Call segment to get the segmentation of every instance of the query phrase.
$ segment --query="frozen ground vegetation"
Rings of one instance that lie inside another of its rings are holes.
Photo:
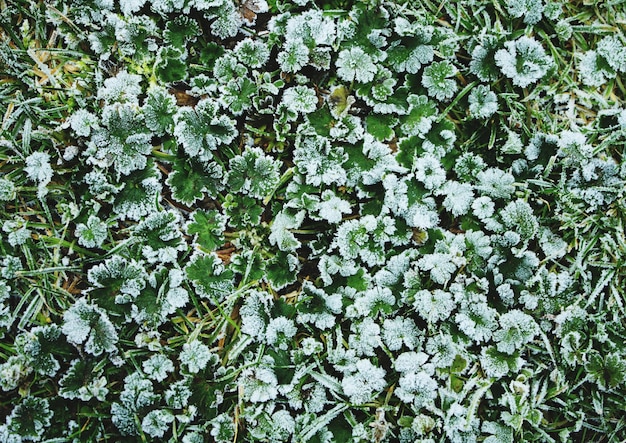
[[[470,1],[299,0],[0,0],[0,441],[5,442],[390,442],[417,443],[616,442],[626,441],[626,196],[626,83],[625,5],[619,1],[474,0]]]

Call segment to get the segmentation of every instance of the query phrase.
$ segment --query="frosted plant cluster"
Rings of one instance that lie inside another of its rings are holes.
[[[64,99],[64,113],[46,124],[33,108],[7,108],[1,128],[0,336],[1,441],[336,442],[512,442],[619,441],[626,437],[623,419],[626,367],[623,280],[626,116],[622,75],[626,70],[626,41],[622,28],[585,40],[588,29],[604,31],[609,25],[580,26],[574,5],[538,0],[449,3],[373,0],[299,1],[266,0],[55,0],[44,3],[9,1],[6,11],[21,10],[20,45],[6,43],[14,36],[1,32],[0,68],[28,83],[17,67],[24,52],[40,78],[28,103]],[[44,55],[28,46],[29,20],[54,28],[60,51],[79,55],[73,63],[51,70]],[[624,8],[613,13],[624,23]]]

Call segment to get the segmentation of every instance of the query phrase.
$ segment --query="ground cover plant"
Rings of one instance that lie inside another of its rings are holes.
[[[0,441],[94,442],[105,441],[231,442],[617,442],[626,440],[625,216],[626,66],[626,6],[620,1],[475,0],[471,1],[301,0],[0,0]]]

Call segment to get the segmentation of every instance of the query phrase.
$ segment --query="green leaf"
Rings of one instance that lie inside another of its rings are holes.
[[[150,88],[143,108],[142,109],[144,116],[146,127],[160,136],[166,133],[172,133],[174,122],[174,115],[177,109],[175,97],[167,92],[165,88],[155,86]]]
[[[356,274],[352,275],[347,278],[347,285],[352,288],[356,289],[358,291],[363,291],[367,290],[368,286],[368,280],[365,276],[365,270],[361,267]]]
[[[192,282],[201,297],[210,299],[216,304],[229,295],[234,289],[234,275],[232,271],[224,268],[224,266],[220,259],[214,254],[197,254],[185,268],[188,277]]]
[[[611,353],[603,357],[599,352],[593,350],[588,357],[588,362],[585,366],[589,379],[595,382],[601,391],[605,391],[614,389],[626,382],[626,362],[623,357],[616,353]]]
[[[61,378],[60,383],[61,388],[59,392],[64,398],[73,398],[79,395],[78,391],[82,387],[87,385],[93,378],[98,376],[98,372],[95,369],[95,361],[79,359],[72,361],[65,375]]]
[[[185,47],[187,41],[190,41],[200,34],[200,28],[197,22],[192,18],[186,15],[180,15],[171,20],[167,20],[166,29],[163,34],[165,40],[173,46],[181,49]]]
[[[431,101],[425,96],[410,95],[407,99],[410,105],[410,109],[409,114],[404,117],[401,128],[408,135],[421,135],[429,132],[432,126],[433,119],[437,114],[438,110],[435,102]]]
[[[257,87],[255,83],[247,77],[239,77],[229,81],[223,89],[221,98],[227,109],[235,115],[240,115],[252,105],[252,98],[257,94]]]
[[[159,53],[155,67],[155,73],[164,83],[173,83],[185,80],[188,75],[187,68],[187,64],[184,59],[184,53],[178,47],[164,47]]]
[[[293,304],[288,304],[290,303],[285,302],[284,298],[278,298],[274,303],[271,310],[272,318],[282,317],[291,318],[296,315],[297,311]]]
[[[311,438],[318,432],[329,424],[335,417],[348,408],[348,404],[338,404],[332,409],[324,414],[319,416],[305,427],[297,437],[299,441],[311,441]]]
[[[291,383],[295,372],[294,366],[291,362],[289,351],[285,350],[269,350],[268,353],[274,360],[273,369],[277,377],[279,384],[283,385]]]
[[[308,114],[306,118],[316,131],[320,135],[326,137],[330,137],[330,129],[333,127],[334,119],[328,107],[324,106],[312,113]]]
[[[265,274],[267,280],[274,290],[279,290],[293,283],[297,280],[297,274],[300,268],[300,264],[296,255],[283,251],[279,251],[276,255],[269,260],[266,265]]]
[[[227,194],[222,207],[223,207],[228,218],[228,225],[234,229],[240,230],[256,226],[261,222],[261,216],[265,208],[260,204],[258,200],[250,197],[239,194]]]
[[[173,198],[178,202],[188,205],[192,204],[197,200],[202,200],[207,192],[210,197],[215,197],[219,191],[223,188],[223,184],[221,180],[223,173],[221,167],[216,163],[210,163],[203,167],[200,163],[193,160],[177,159],[174,163],[172,170],[165,183],[170,186]]]
[[[175,212],[169,211],[161,211],[151,214],[135,227],[134,234],[140,241],[140,247],[149,246],[155,250],[162,249],[168,247],[177,248],[181,245],[182,241],[181,235],[178,229],[179,218]]]
[[[395,133],[393,128],[398,124],[398,119],[390,115],[385,115],[371,114],[366,117],[366,127],[368,132],[380,141],[389,141],[394,137]]]
[[[217,210],[204,210],[200,209],[191,214],[191,222],[187,224],[186,229],[188,235],[195,235],[195,240],[206,252],[214,251],[224,243],[224,238],[223,233],[225,229],[226,221],[226,217]]]
[[[265,268],[265,263],[258,251],[249,249],[233,255],[231,261],[231,267],[235,273],[236,272],[242,276],[241,285],[244,285],[252,281],[259,280],[263,277]]]
[[[454,373],[459,373],[463,371],[467,366],[467,361],[461,356],[457,354],[450,368],[450,371]]]

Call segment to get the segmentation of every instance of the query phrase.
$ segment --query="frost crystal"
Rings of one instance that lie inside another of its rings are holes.
[[[480,118],[487,119],[497,112],[498,108],[497,95],[485,85],[477,85],[471,92],[468,99],[470,114],[475,118]]]
[[[505,226],[513,230],[520,235],[521,235],[524,240],[532,239],[537,233],[539,228],[539,224],[534,214],[532,209],[528,203],[522,200],[517,200],[509,203],[505,208],[500,211],[500,215]]]
[[[165,400],[168,406],[178,409],[182,409],[188,406],[188,401],[192,394],[192,392],[188,385],[188,380],[182,379],[170,385],[164,394]]]
[[[246,38],[237,43],[234,49],[234,53],[241,63],[251,68],[257,69],[262,67],[268,60],[270,52],[266,44],[262,42],[248,38]]]
[[[321,196],[321,201],[319,207],[319,213],[320,217],[333,224],[339,223],[342,220],[343,214],[348,214],[353,211],[349,202],[340,198],[331,190],[325,190]]]
[[[415,295],[414,307],[419,315],[430,323],[437,323],[446,319],[450,316],[455,306],[452,295],[449,292],[438,289],[433,290],[435,291],[423,290],[418,291]]]
[[[52,179],[53,171],[50,165],[50,155],[45,152],[34,152],[27,157],[25,161],[25,166],[24,170],[30,179],[38,184],[38,195],[42,197],[47,193],[45,187]]]
[[[456,217],[467,213],[474,199],[474,193],[471,185],[466,183],[460,183],[456,181],[447,181],[442,187],[439,192],[441,194],[446,195],[442,205]]]
[[[163,437],[165,433],[169,428],[170,423],[174,422],[174,416],[169,410],[152,410],[142,419],[142,430],[152,437],[157,438]]]
[[[427,154],[416,159],[413,164],[413,169],[415,172],[416,179],[424,184],[425,188],[431,190],[439,188],[446,180],[446,172],[441,165],[440,160],[431,154]]]
[[[286,72],[295,73],[308,63],[309,59],[309,48],[303,43],[301,39],[288,40],[283,47],[283,50],[277,55],[277,60],[282,70]]]
[[[396,317],[392,319],[385,319],[383,324],[382,333],[382,338],[389,350],[394,351],[400,350],[404,344],[410,350],[416,349],[420,342],[420,335],[414,321],[409,318]]]
[[[534,24],[540,21],[545,7],[542,0],[507,0],[506,2],[507,10],[512,16],[518,18],[524,16],[524,23],[530,24]]]
[[[290,339],[294,337],[297,332],[297,328],[292,320],[282,316],[271,319],[267,326],[265,337],[268,344],[284,350],[288,349],[288,343]]]
[[[75,132],[77,136],[83,137],[87,137],[90,135],[92,128],[97,127],[99,121],[97,117],[93,114],[86,110],[81,108],[69,117],[69,121],[71,129]]]
[[[508,198],[515,190],[514,184],[516,179],[509,173],[507,173],[497,168],[489,168],[489,169],[479,172],[476,177],[479,183],[475,188],[482,193],[496,199],[499,198]]]
[[[239,379],[242,386],[244,395],[246,399],[253,403],[260,403],[267,402],[274,399],[278,396],[278,381],[275,374],[271,368],[266,367],[245,368],[241,373]]]
[[[409,372],[401,376],[398,383],[398,387],[395,389],[394,394],[403,401],[408,403],[412,403],[416,408],[420,408],[428,404],[438,396],[437,392],[438,384],[431,376],[424,371]]]
[[[317,96],[314,90],[305,86],[297,86],[286,89],[283,94],[282,101],[291,111],[306,114],[313,112],[317,108],[318,100]]]
[[[140,85],[142,78],[140,75],[130,74],[126,71],[122,70],[114,77],[109,78],[104,81],[104,86],[98,90],[98,99],[103,100],[107,103],[124,102],[135,105],[138,105],[138,96],[142,93],[142,89]]]

